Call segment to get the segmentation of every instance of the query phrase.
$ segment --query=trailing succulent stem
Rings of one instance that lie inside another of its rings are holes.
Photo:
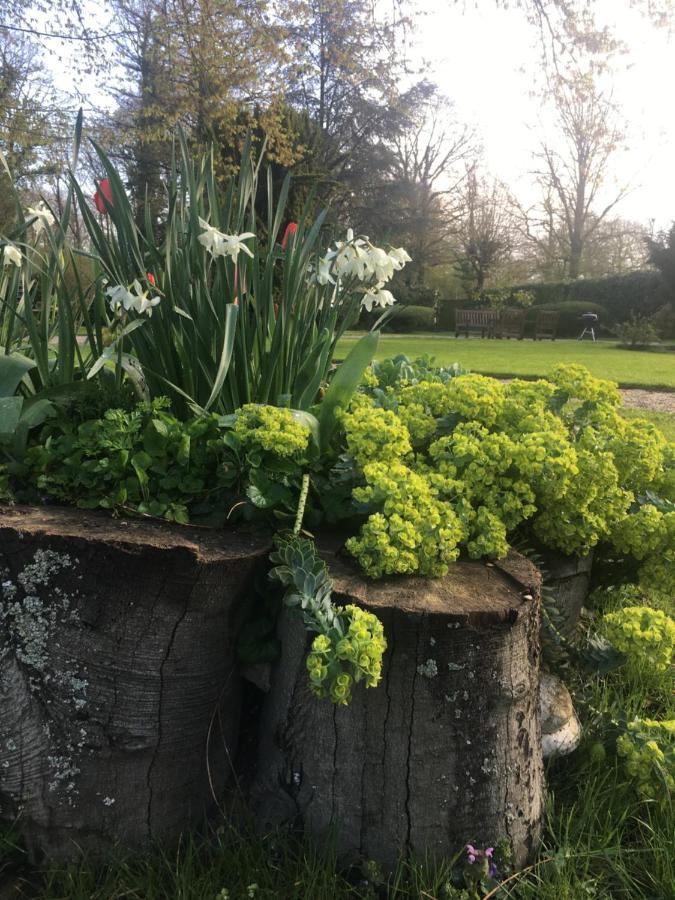
[[[350,702],[353,684],[363,681],[366,687],[376,687],[381,677],[382,658],[387,646],[381,622],[376,616],[353,605],[342,607],[332,605],[332,583],[326,566],[317,553],[313,541],[299,537],[296,531],[292,535],[278,534],[274,540],[276,549],[269,558],[275,565],[269,577],[285,586],[284,605],[301,612],[306,629],[316,635],[306,662],[311,690],[319,698],[329,697],[335,704],[346,705]],[[302,495],[297,517],[301,523],[304,504]],[[308,481],[303,480],[303,489],[306,496]]]
[[[542,575],[541,600],[542,640],[544,657],[551,668],[560,668],[572,662],[586,670],[601,673],[605,673],[621,666],[625,661],[625,656],[604,638],[596,634],[588,634],[582,642],[574,629],[570,630],[564,612],[560,607],[558,600],[547,581],[549,577],[544,561],[536,551],[520,542],[516,541],[512,544],[523,555],[530,559],[539,569]]]

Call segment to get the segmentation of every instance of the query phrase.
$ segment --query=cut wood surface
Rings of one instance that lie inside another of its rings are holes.
[[[318,701],[309,691],[304,659],[309,640],[296,613],[284,612],[280,625],[282,651],[263,710],[257,775],[251,793],[254,812],[262,830],[289,821],[319,837],[333,828],[341,856],[372,858],[390,867],[403,852],[442,857],[457,852],[467,841],[483,847],[504,838],[512,845],[516,866],[532,860],[540,834],[544,787],[538,713],[540,575],[531,563],[514,553],[496,565],[459,561],[443,579],[387,578],[380,581],[366,581],[351,564],[328,552],[326,557],[335,585],[336,602],[354,602],[381,617],[388,643],[381,684],[373,690],[357,686],[349,707],[335,707],[327,700]]]
[[[152,839],[175,838],[202,820],[204,813],[223,793],[237,741],[241,689],[233,649],[243,604],[256,564],[270,552],[267,538],[173,526],[141,520],[121,520],[75,509],[0,507],[0,702],[0,817],[17,822],[35,858],[73,855],[81,848],[108,851],[116,842],[134,848]]]

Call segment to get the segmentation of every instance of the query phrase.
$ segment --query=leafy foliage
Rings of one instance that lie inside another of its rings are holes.
[[[675,792],[675,719],[662,721],[637,718],[627,725],[627,729],[617,740],[617,751],[624,759],[627,772],[636,781],[639,794],[645,798],[655,801],[664,807],[669,807]]]
[[[648,317],[634,314],[633,312],[628,320],[614,327],[613,331],[619,339],[621,346],[631,349],[641,348],[654,343],[658,343],[659,335],[653,317]]]
[[[658,671],[665,671],[670,665],[675,645],[675,621],[663,611],[646,606],[627,606],[618,611],[606,614],[603,620],[606,633],[614,645],[628,656],[634,663],[652,666]]]
[[[352,605],[336,608],[331,601],[332,584],[325,563],[320,558],[312,541],[298,536],[278,534],[275,538],[276,549],[269,558],[275,565],[269,576],[286,588],[283,601],[286,606],[300,610],[307,631],[319,633],[313,640],[306,663],[312,692],[319,698],[329,697],[336,705],[347,705],[350,701],[353,684],[363,681],[366,687],[375,687],[380,681],[382,658],[387,646],[382,625],[375,615]]]

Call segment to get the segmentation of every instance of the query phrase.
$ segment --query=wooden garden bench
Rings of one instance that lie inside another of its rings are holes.
[[[480,331],[482,337],[493,337],[498,323],[498,319],[499,313],[495,310],[486,310],[473,309],[469,310],[455,310],[455,332],[457,338],[462,331],[468,339],[469,331]]]
[[[559,313],[554,311],[539,310],[536,315],[534,338],[536,340],[549,339],[553,341],[556,339]]]
[[[522,309],[507,308],[500,311],[498,324],[496,332],[497,337],[514,338],[522,340],[524,336],[525,326],[526,311]]]

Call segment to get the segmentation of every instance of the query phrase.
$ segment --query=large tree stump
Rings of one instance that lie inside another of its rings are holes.
[[[35,857],[67,857],[81,847],[88,850],[108,849],[116,842],[131,848],[155,839],[174,839],[201,819],[215,796],[220,798],[230,772],[239,723],[240,683],[233,649],[244,595],[256,564],[270,550],[266,540],[138,521],[116,521],[107,516],[70,509],[13,507],[0,509],[0,817],[15,818]]]
[[[547,548],[540,551],[542,569],[546,587],[549,591],[560,615],[556,619],[555,624],[567,639],[574,639],[578,626],[582,609],[589,592],[592,571],[593,549],[585,556],[569,556]]]
[[[261,829],[291,821],[317,837],[334,827],[341,856],[373,858],[388,868],[404,852],[441,857],[456,852],[468,840],[481,847],[505,839],[511,843],[518,867],[532,859],[540,834],[544,785],[538,712],[539,647],[539,573],[531,563],[514,553],[496,565],[459,561],[443,579],[406,578],[365,581],[349,564],[327,557],[339,602],[354,602],[374,612],[382,619],[388,644],[381,684],[374,690],[356,686],[351,706],[336,708],[327,700],[317,700],[308,690],[305,656],[309,641],[297,614],[285,611],[280,624],[282,651],[263,709],[258,767],[252,790],[253,810]]]

